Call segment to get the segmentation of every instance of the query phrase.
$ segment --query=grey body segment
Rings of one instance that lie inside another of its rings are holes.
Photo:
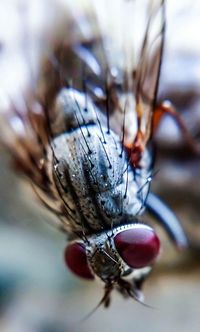
[[[121,141],[120,137],[110,130],[109,132],[104,124],[99,123],[90,103],[88,103],[86,118],[83,110],[83,106],[79,105],[76,99],[71,98],[71,90],[70,92],[70,101],[72,105],[70,110],[69,103],[69,98],[65,112],[65,121],[68,123],[73,123],[73,128],[55,137],[52,143],[54,153],[53,162],[53,171],[54,179],[63,199],[66,204],[66,208],[69,212],[68,221],[72,232],[81,232],[87,234],[97,232],[106,229],[110,229],[114,226],[132,222],[144,210],[144,203],[149,190],[149,183],[147,180],[149,176],[149,158],[147,150],[144,154],[143,158],[147,168],[137,169],[134,170],[129,164],[127,155],[121,145]],[[69,96],[66,91],[65,99]],[[76,92],[74,92],[74,98],[76,98]]]

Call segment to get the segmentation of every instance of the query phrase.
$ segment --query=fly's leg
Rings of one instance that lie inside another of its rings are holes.
[[[137,277],[134,277],[130,280],[129,281],[121,279],[118,282],[118,284],[116,288],[121,295],[125,298],[131,297],[137,301],[143,304],[144,304],[144,296],[142,292],[142,287],[144,282],[147,278],[149,274],[151,271],[151,269],[147,269],[149,270],[139,275],[137,279]]]
[[[186,236],[184,232],[178,219],[171,209],[159,198],[154,194],[150,192],[147,198],[146,203],[146,208],[149,213],[154,217],[157,219],[166,231],[169,236],[176,246],[177,247],[181,249],[187,247],[188,243]]]
[[[179,113],[176,112],[176,110],[172,104],[168,101],[164,101],[164,102],[157,106],[154,111],[153,116],[153,121],[152,123],[153,127],[152,134],[156,134],[155,133],[159,126],[160,122],[165,115],[168,115],[172,117],[176,123],[180,131],[181,132],[186,143],[191,152],[195,154],[200,155],[200,147],[195,141],[193,137],[192,137]]]
[[[147,198],[146,203],[146,209],[151,215],[157,219],[157,220],[165,230],[177,248],[185,248],[188,246],[188,242],[181,225],[178,219],[172,210],[158,197],[154,194],[150,192]],[[200,155],[200,149],[189,132],[184,122],[173,106],[170,102],[166,101],[155,108],[153,115],[153,123],[152,121],[153,128],[152,133],[154,134],[158,128],[161,121],[164,115],[168,115],[172,117],[177,123],[178,127],[181,132],[190,151],[195,154]]]

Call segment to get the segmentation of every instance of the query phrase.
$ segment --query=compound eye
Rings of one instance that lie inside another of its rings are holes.
[[[64,259],[66,264],[71,271],[79,277],[86,279],[94,279],[94,277],[91,272],[89,268],[87,260],[86,251],[84,245],[80,243],[76,242],[72,243],[70,243],[66,248],[64,254]]]
[[[136,224],[138,225],[133,225],[133,228],[122,231],[114,237],[114,241],[116,248],[118,252],[122,258],[127,264],[129,266],[133,268],[141,268],[149,265],[153,263],[159,252],[160,246],[160,242],[158,237],[154,231],[149,226]]]

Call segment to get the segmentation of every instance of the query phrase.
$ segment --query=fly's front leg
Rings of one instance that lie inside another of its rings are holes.
[[[154,194],[150,192],[147,198],[146,203],[146,208],[150,214],[158,220],[176,246],[176,247],[181,249],[187,247],[188,243],[186,236],[184,232],[178,219],[171,209],[160,199]]]
[[[153,124],[153,129],[152,133],[155,134],[159,126],[161,121],[165,115],[168,115],[172,117],[176,123],[180,131],[181,132],[186,143],[191,152],[195,154],[200,155],[200,145],[196,143],[194,139],[191,135],[186,126],[186,125],[180,115],[176,110],[174,106],[168,101],[164,101],[164,102],[158,105],[155,109],[153,115],[153,119],[152,126]]]

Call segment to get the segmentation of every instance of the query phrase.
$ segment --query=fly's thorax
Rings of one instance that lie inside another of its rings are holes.
[[[80,126],[95,123],[97,120],[95,105],[91,101],[90,97],[72,88],[63,88],[59,93],[52,107],[52,112],[50,113],[51,119],[51,128],[53,135],[58,135],[64,132],[70,131]]]
[[[55,186],[65,206],[64,216],[68,221],[72,232],[89,234],[110,228],[117,225],[123,224],[125,219],[127,223],[135,216],[142,213],[144,208],[144,204],[149,188],[149,183],[147,180],[149,172],[149,155],[147,150],[143,154],[142,168],[138,169],[133,169],[130,164],[125,149],[122,145],[123,131],[120,136],[109,129],[103,120],[103,117],[90,99],[83,94],[73,89],[63,89],[58,96],[55,103],[51,128],[54,135],[51,146],[51,151],[53,151],[52,164],[53,181],[55,182]]]
[[[108,229],[113,225],[118,225],[123,223],[124,219],[128,221],[143,211],[145,204],[144,204],[149,188],[149,183],[147,179],[149,175],[148,163],[145,168],[134,170],[131,167],[125,152],[121,145],[120,138],[111,131],[108,133],[106,128],[102,126],[99,128],[98,124],[91,124],[86,126],[81,126],[70,132],[64,133],[54,138],[53,143],[54,156],[53,167],[54,180],[59,191],[69,207],[74,211],[74,220],[69,221],[76,227],[76,231],[79,232],[84,229],[86,233]]]

